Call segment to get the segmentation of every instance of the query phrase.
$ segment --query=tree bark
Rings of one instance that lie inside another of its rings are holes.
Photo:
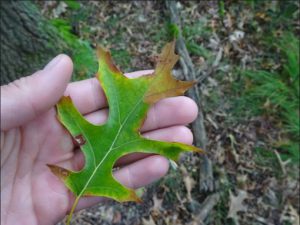
[[[37,7],[30,1],[1,1],[1,13],[0,26],[1,48],[0,46],[1,54],[1,85],[8,83],[23,76],[29,75],[36,71],[41,69],[50,60],[64,49],[66,49],[66,45],[59,36],[59,34],[55,28],[41,15]]]

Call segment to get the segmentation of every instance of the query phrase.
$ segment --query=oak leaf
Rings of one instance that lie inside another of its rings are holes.
[[[244,212],[247,210],[247,206],[243,204],[244,200],[248,198],[248,194],[246,191],[242,190],[238,190],[238,192],[237,196],[233,195],[231,191],[229,192],[230,196],[230,206],[229,211],[227,217],[227,218],[231,218],[236,222],[234,223],[239,224],[238,219],[238,212]]]
[[[80,198],[84,196],[102,196],[111,198],[120,202],[129,201],[140,201],[134,190],[128,188],[119,183],[113,176],[112,172],[113,166],[117,159],[127,154],[136,152],[153,153],[162,155],[173,160],[178,159],[180,152],[189,151],[201,152],[201,150],[193,146],[173,142],[171,143],[147,139],[142,136],[139,131],[144,121],[150,106],[162,98],[181,95],[195,83],[192,81],[181,81],[177,80],[172,77],[171,70],[177,61],[179,57],[174,53],[175,41],[166,45],[159,57],[157,65],[153,74],[131,79],[127,78],[113,63],[110,53],[102,48],[97,48],[97,53],[99,60],[99,68],[97,77],[106,95],[109,106],[109,116],[107,122],[103,125],[94,125],[87,121],[79,112],[74,105],[70,97],[62,97],[57,106],[58,119],[65,127],[79,144],[84,155],[85,159],[85,164],[83,169],[79,171],[72,171],[53,165],[48,165],[52,172],[62,180],[68,189],[72,191],[76,198],[70,213],[67,224],[69,223],[73,212]]]

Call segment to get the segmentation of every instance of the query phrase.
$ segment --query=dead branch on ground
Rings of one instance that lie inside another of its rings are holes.
[[[176,49],[180,57],[180,64],[183,70],[183,73],[186,80],[197,80],[195,69],[192,61],[190,57],[183,38],[181,30],[181,24],[176,5],[176,1],[167,0],[166,5],[170,15],[171,21],[178,29],[178,34],[176,40]],[[188,91],[187,95],[193,99],[194,99],[198,106],[199,110],[198,115],[196,119],[192,125],[192,129],[194,136],[195,145],[204,149],[206,149],[207,142],[207,138],[204,124],[204,120],[201,103],[201,97],[198,86],[196,85]],[[201,191],[214,191],[214,181],[212,169],[212,164],[210,160],[206,155],[201,156],[200,181],[199,187]],[[212,68],[209,73],[206,74],[204,78],[200,77],[201,82],[209,75],[213,72]]]

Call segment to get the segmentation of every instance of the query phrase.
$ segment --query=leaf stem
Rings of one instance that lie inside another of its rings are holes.
[[[67,219],[66,225],[70,225],[70,224],[72,217],[73,214],[75,209],[76,209],[77,206],[80,198],[82,196],[78,195],[80,196],[77,196],[73,204],[70,212]]]

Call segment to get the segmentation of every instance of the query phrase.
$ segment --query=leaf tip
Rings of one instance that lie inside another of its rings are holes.
[[[170,49],[168,50],[172,52],[175,53],[176,41],[176,39],[173,39],[171,42],[167,43],[163,49]]]
[[[132,201],[136,202],[137,203],[142,203],[141,197],[140,199],[135,192],[136,191],[132,191],[129,196],[129,200]]]
[[[206,152],[202,149],[195,146],[193,146],[192,151],[198,153],[206,154]]]
[[[71,97],[69,96],[62,96],[57,104],[58,105],[69,103],[73,102],[72,101]]]
[[[176,80],[172,78],[173,79],[167,79],[162,82],[165,82],[164,87],[167,87],[167,90],[161,91],[161,85],[158,85],[147,92],[144,98],[144,101],[149,104],[153,104],[161,99],[166,97],[170,97],[184,95],[185,92],[194,85],[195,85],[196,81],[184,81]]]
[[[64,181],[71,173],[72,172],[68,170],[58,166],[50,164],[48,164],[46,165],[50,168],[51,172],[62,180]]]
[[[174,38],[170,43],[173,50],[175,53],[176,42],[176,38]]]
[[[160,70],[162,66],[164,67],[167,65],[168,70],[170,70],[176,63],[180,57],[175,52],[176,42],[174,39],[173,41],[168,43],[163,47],[159,56],[158,57],[158,62],[156,66],[156,70]]]
[[[97,74],[99,78],[100,72],[100,68],[103,66],[107,66],[112,72],[116,73],[120,73],[120,71],[113,62],[110,52],[102,47],[98,45],[96,47],[96,51],[99,63],[99,70]]]
[[[103,58],[103,54],[104,56],[107,52],[102,46],[98,45],[96,47],[96,51],[97,57],[99,60],[102,56]]]
[[[116,201],[121,202],[131,202],[142,203],[142,201],[140,197],[138,197],[138,196],[134,190],[132,189],[127,189],[127,191],[126,195],[125,195],[120,198],[114,198]]]

